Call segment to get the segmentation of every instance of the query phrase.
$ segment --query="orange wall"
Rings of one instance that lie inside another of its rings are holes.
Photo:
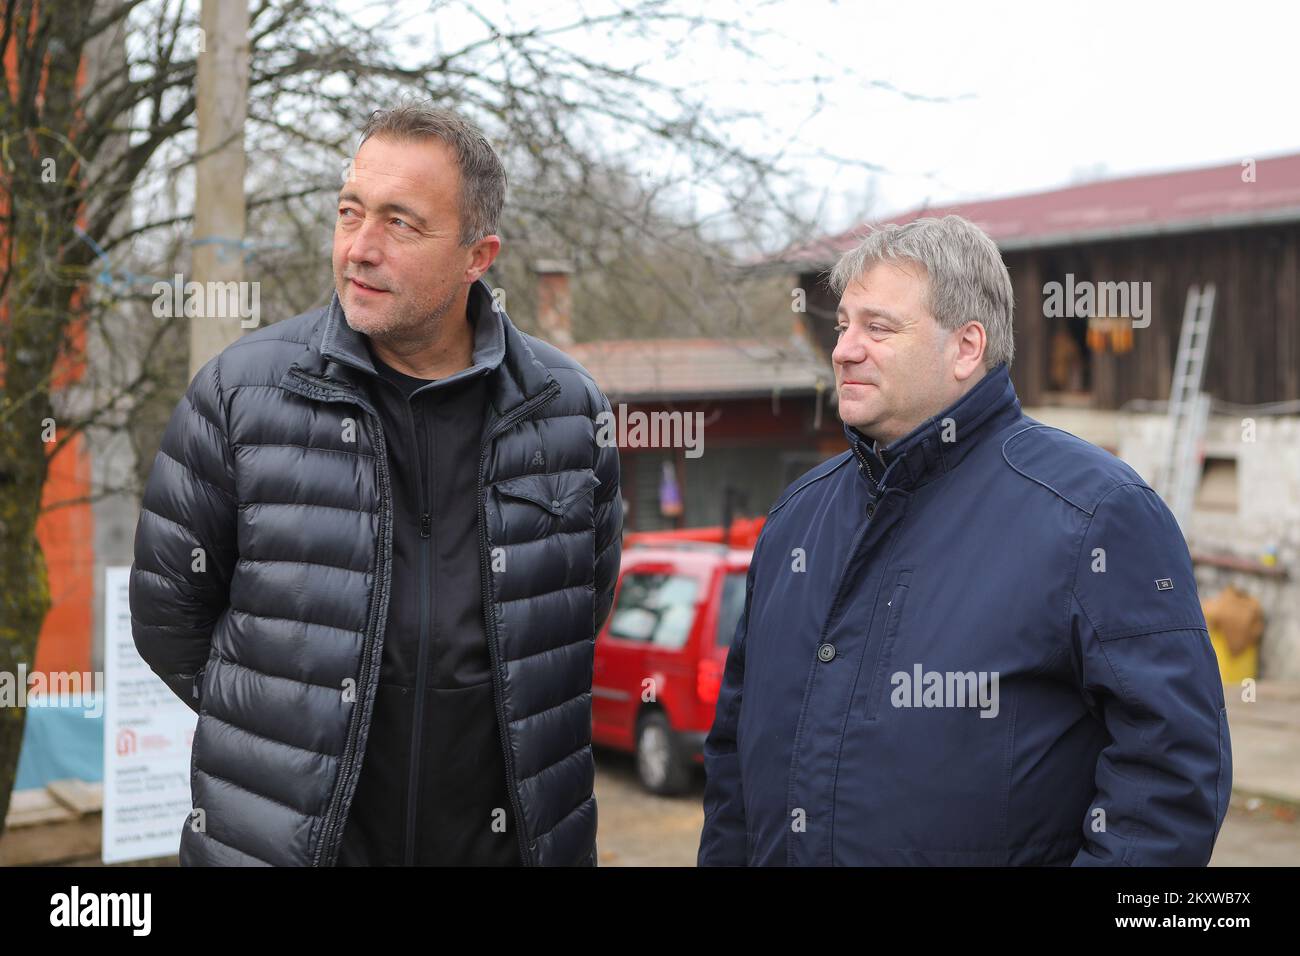
[[[33,670],[42,672],[91,670],[94,590],[93,510],[88,503],[55,508],[42,514],[37,522],[37,537],[42,547],[47,565],[51,605],[40,635]],[[45,504],[84,497],[90,493],[91,462],[85,451],[84,435],[76,435],[52,462],[43,495]]]
[[[33,671],[89,671],[91,666],[94,595],[94,530],[92,506],[88,503],[60,507],[39,516],[36,532],[46,558],[51,605],[41,632],[33,665]],[[51,460],[49,476],[43,491],[43,504],[84,498],[91,493],[91,465],[82,435],[77,435]],[[56,390],[82,378],[84,371],[84,324],[76,321],[69,330],[71,361],[56,364],[52,384]],[[17,94],[17,43],[23,38],[13,37],[2,58],[12,94]],[[27,143],[10,143],[10,151],[26,150]],[[85,61],[79,69],[78,86],[85,82]],[[0,302],[0,322],[7,317],[6,303]],[[0,233],[0,252],[4,251],[7,239]],[[0,382],[3,378],[3,357],[0,353]],[[0,194],[0,203],[7,209],[7,197]],[[81,295],[74,298],[74,310],[80,301]],[[60,174],[65,159],[59,157]]]

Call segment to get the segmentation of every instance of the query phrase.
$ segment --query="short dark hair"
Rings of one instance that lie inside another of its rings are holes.
[[[362,130],[358,148],[374,135],[404,140],[440,140],[452,149],[460,172],[461,190],[459,205],[460,227],[459,242],[467,246],[497,231],[498,219],[504,203],[507,182],[504,168],[497,154],[479,127],[450,109],[436,107],[426,101],[408,101],[392,109],[373,111]]]

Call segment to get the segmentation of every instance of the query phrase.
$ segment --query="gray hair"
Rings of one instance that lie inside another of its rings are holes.
[[[506,175],[501,160],[481,130],[474,124],[453,111],[421,101],[410,101],[388,110],[377,110],[372,113],[361,132],[358,148],[373,136],[413,141],[436,139],[450,147],[455,156],[460,173],[461,189],[459,204],[460,231],[459,238],[461,245],[469,245],[497,232],[497,224],[504,202],[506,187]]]
[[[844,254],[832,269],[829,282],[833,292],[840,297],[847,287],[877,263],[904,261],[922,266],[927,278],[923,301],[942,329],[953,331],[970,321],[978,321],[986,331],[985,368],[990,369],[1003,361],[1010,367],[1014,352],[1013,325],[1013,289],[1009,274],[994,241],[973,223],[961,217],[950,215],[939,218],[920,218],[904,224],[886,224],[871,230],[857,247]]]

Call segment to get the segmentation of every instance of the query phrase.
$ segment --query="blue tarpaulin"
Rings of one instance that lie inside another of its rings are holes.
[[[104,720],[102,700],[95,694],[87,694],[75,703],[62,703],[57,706],[28,706],[22,747],[18,763],[15,790],[42,788],[51,781],[69,778],[90,782],[102,782],[104,754],[103,747]]]

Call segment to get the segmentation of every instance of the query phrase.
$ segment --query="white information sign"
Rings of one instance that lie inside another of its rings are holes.
[[[104,645],[105,685],[102,861],[107,864],[178,854],[181,831],[189,817],[192,807],[189,780],[190,758],[197,717],[148,667],[136,650],[132,636],[129,605],[129,566],[106,568],[105,640]]]

